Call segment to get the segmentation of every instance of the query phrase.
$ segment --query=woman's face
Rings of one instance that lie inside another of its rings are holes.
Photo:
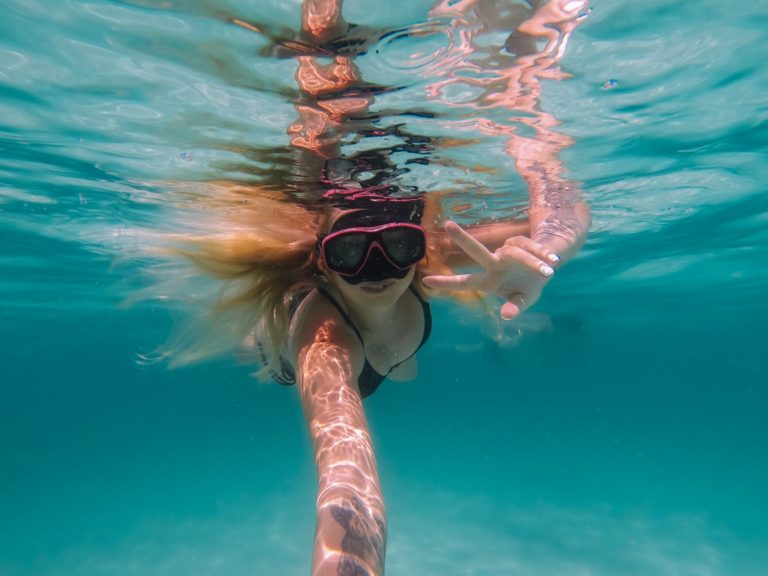
[[[406,269],[395,262],[405,263],[411,258],[421,258],[423,254],[423,230],[406,218],[413,207],[402,204],[406,212],[395,219],[392,213],[387,211],[353,210],[339,211],[329,220],[322,247],[321,267],[325,275],[345,300],[365,309],[383,310],[395,304],[412,283],[415,273],[415,263]],[[338,272],[336,266],[348,267],[356,272],[343,275]],[[362,230],[371,230],[369,237],[361,237]],[[343,230],[352,230],[350,237],[343,236]],[[325,261],[326,257],[333,258],[334,266]],[[331,238],[335,238],[328,244],[324,244]]]

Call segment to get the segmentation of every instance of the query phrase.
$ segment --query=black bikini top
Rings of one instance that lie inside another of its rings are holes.
[[[424,330],[422,338],[415,351],[409,356],[403,360],[393,365],[386,374],[380,374],[375,370],[366,357],[364,365],[358,379],[358,385],[360,392],[361,398],[365,398],[371,395],[393,370],[413,357],[429,338],[431,332],[432,322],[431,312],[429,303],[422,298],[411,284],[410,289],[422,305],[424,320]],[[348,325],[356,334],[364,351],[365,349],[364,341],[360,332],[350,318],[339,304],[329,293],[322,289],[319,290],[337,310]]]
[[[371,395],[395,368],[412,358],[425,343],[431,335],[432,319],[430,306],[411,285],[410,289],[422,305],[424,321],[424,330],[422,338],[416,350],[407,358],[393,365],[386,374],[380,374],[375,370],[366,357],[364,365],[358,379],[358,385],[361,398],[365,398]],[[281,357],[280,373],[271,370],[271,376],[279,383],[285,385],[291,385],[295,383],[295,374],[291,365],[287,360]],[[336,300],[326,291],[322,289],[317,290],[333,305],[350,328],[355,332],[364,350],[365,348],[364,341],[360,332],[346,312]],[[295,313],[299,303],[307,296],[309,292],[298,296],[290,307],[291,316]]]

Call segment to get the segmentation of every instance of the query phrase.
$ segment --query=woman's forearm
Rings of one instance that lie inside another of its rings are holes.
[[[298,356],[298,380],[305,416],[312,440],[318,477],[317,519],[312,572],[313,576],[349,575],[376,576],[383,575],[386,534],[386,520],[375,455],[361,400],[356,387],[352,360],[348,351],[326,336],[334,330],[330,326],[325,335],[323,329],[318,330],[315,341],[301,349]]]
[[[536,178],[527,178],[530,187],[531,203],[529,211],[530,238],[552,250],[560,256],[562,264],[566,262],[576,254],[583,244],[587,236],[591,221],[589,206],[582,201],[574,183],[542,170],[536,172]],[[560,167],[555,163],[558,173]]]
[[[588,205],[582,202],[578,202],[564,210],[560,209],[546,210],[538,222],[531,235],[532,239],[555,252],[561,258],[561,263],[565,263],[573,257],[581,247],[586,239],[591,219]]]
[[[359,426],[353,416],[326,420],[314,424],[322,430],[317,434],[313,434],[318,482],[317,517],[313,559],[312,576],[346,575],[379,576],[383,574],[386,539],[386,516],[371,439],[366,425]]]
[[[344,497],[340,496],[318,507],[312,569],[311,576],[336,576],[340,575],[361,576],[380,576],[384,574],[384,561],[386,538],[386,525],[383,513],[379,513],[359,496],[351,495]]]

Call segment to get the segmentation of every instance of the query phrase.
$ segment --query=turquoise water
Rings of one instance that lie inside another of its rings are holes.
[[[414,383],[387,383],[367,402],[389,514],[388,575],[762,575],[768,562],[768,396],[765,359],[768,138],[768,75],[763,61],[768,12],[765,2],[735,4],[705,1],[594,2],[592,14],[575,30],[561,65],[570,79],[543,82],[541,104],[575,141],[562,156],[593,210],[593,230],[583,252],[554,279],[535,308],[499,333],[493,323],[449,302],[435,303],[435,331],[420,355],[420,378]],[[174,371],[147,360],[182,314],[170,301],[120,305],[150,283],[150,259],[140,255],[158,233],[177,231],[186,207],[170,201],[165,183],[237,177],[265,167],[251,146],[284,150],[295,113],[290,98],[294,62],[263,55],[266,39],[227,22],[231,18],[297,28],[299,2],[83,1],[9,0],[0,27],[0,422],[0,575],[254,574],[293,575],[309,572],[315,490],[312,458],[295,392],[253,381],[250,368],[227,359]],[[430,190],[462,179],[468,191],[451,201],[472,205],[465,219],[504,209],[505,198],[525,196],[514,174],[472,171],[479,157],[502,168],[507,160],[497,140],[464,133],[475,145],[433,155],[450,163],[416,166],[406,175]],[[423,72],[452,45],[449,34],[440,32],[407,38],[395,33],[359,60],[365,80],[404,87],[378,99],[393,111],[440,105],[423,102]],[[423,26],[430,1],[389,7],[355,1],[344,6],[348,21],[393,30]],[[440,134],[437,123],[392,113],[412,133]]]

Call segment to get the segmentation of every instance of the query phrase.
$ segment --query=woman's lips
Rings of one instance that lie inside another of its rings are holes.
[[[360,288],[365,292],[373,294],[377,294],[383,292],[389,288],[395,282],[392,280],[382,280],[384,281],[372,282],[365,282],[360,284]]]

